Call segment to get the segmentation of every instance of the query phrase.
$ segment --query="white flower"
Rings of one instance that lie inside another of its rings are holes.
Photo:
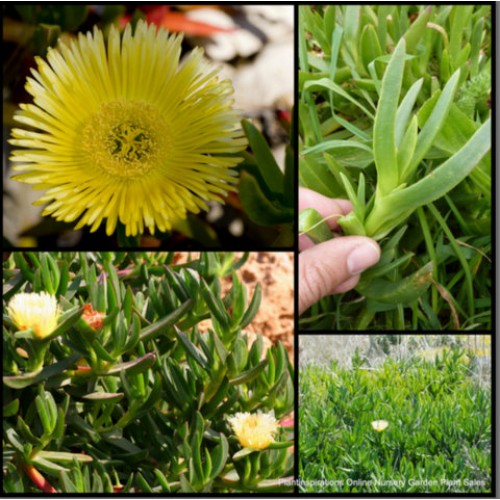
[[[232,427],[234,432],[242,447],[249,448],[255,450],[261,450],[267,448],[273,441],[279,426],[272,412],[268,413],[263,413],[259,411],[253,414],[246,412],[242,413],[240,412],[231,417],[227,418]]]
[[[389,424],[387,421],[383,420],[377,420],[371,422],[372,427],[378,432],[382,432],[383,431],[387,428]]]
[[[56,328],[59,315],[59,310],[56,298],[45,291],[40,293],[18,293],[11,299],[7,307],[8,316],[14,323],[19,330],[25,330],[31,328],[35,336],[42,339],[51,334]]]

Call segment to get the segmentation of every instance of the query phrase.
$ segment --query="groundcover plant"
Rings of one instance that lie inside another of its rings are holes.
[[[300,329],[456,330],[491,329],[491,109],[491,5],[435,6],[413,5],[300,6],[299,11],[299,172],[301,185],[333,198],[348,198],[354,211],[338,220],[344,234],[369,236],[378,241],[383,251],[381,262],[364,274],[355,291],[321,300],[303,315]],[[317,212],[309,208],[300,214],[300,231],[318,243],[333,236]]]
[[[3,485],[5,493],[114,493],[290,491],[293,471],[293,371],[286,350],[280,343],[265,350],[260,334],[251,340],[244,330],[258,311],[262,293],[258,285],[249,301],[246,290],[234,271],[244,264],[248,255],[238,258],[230,253],[203,253],[194,260],[175,265],[178,253],[83,252],[29,253],[13,252],[3,262]],[[231,289],[222,296],[220,278],[229,274],[232,278]]]
[[[381,366],[371,366],[366,358],[356,351],[349,366],[341,366],[337,360],[322,368],[312,364],[301,368],[299,379],[299,475],[301,492],[438,493],[492,493],[491,447],[492,441],[491,430],[492,418],[490,377],[480,377],[478,368],[485,359],[482,352],[462,348],[460,339],[455,339],[453,345],[439,349],[433,358],[419,352],[412,346],[409,355],[401,358],[389,356]]]

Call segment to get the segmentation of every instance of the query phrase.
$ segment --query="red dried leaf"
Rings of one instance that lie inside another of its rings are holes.
[[[282,121],[283,122],[290,123],[292,118],[291,113],[290,111],[282,109],[278,109],[276,113],[277,115],[278,120]]]
[[[210,36],[217,33],[226,32],[233,32],[236,28],[226,28],[215,26],[190,19],[182,12],[171,11],[169,7],[165,5],[144,5],[139,8],[146,14],[146,22],[155,24],[160,27],[163,27],[172,32],[182,32],[188,35],[197,36]],[[125,14],[120,17],[119,22],[120,28],[124,29],[126,25],[131,19],[133,15]]]
[[[92,304],[84,304],[82,318],[89,326],[91,326],[93,329],[98,330],[103,327],[103,319],[106,315],[104,313],[93,310]]]
[[[223,32],[233,32],[235,28],[223,28],[191,20],[181,13],[175,12],[171,12],[163,19],[162,26],[170,31],[175,32],[181,32],[195,36],[209,36]]]
[[[123,15],[119,17],[118,22],[120,29],[124,30],[127,24],[128,24],[132,17],[132,15],[128,14],[123,14]]]
[[[148,23],[152,23],[165,28],[173,32],[181,32],[195,36],[210,36],[217,33],[224,32],[232,32],[235,28],[223,28],[200,22],[189,19],[184,13],[171,11],[168,6],[162,5],[150,9],[145,5],[142,9],[147,12],[146,19]]]

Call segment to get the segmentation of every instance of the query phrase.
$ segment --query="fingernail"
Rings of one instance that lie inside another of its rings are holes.
[[[351,275],[357,275],[378,262],[380,258],[380,250],[375,244],[368,242],[356,247],[349,255],[347,261],[347,266]]]

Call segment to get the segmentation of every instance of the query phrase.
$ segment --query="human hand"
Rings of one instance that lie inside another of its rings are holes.
[[[299,315],[323,297],[331,294],[347,292],[356,286],[362,272],[379,261],[381,252],[378,244],[370,238],[361,236],[343,236],[315,245],[304,235],[300,235],[299,240],[299,248],[301,252],[299,258]],[[325,218],[329,226],[333,231],[339,228],[337,222],[338,218],[349,213],[352,209],[351,203],[345,200],[339,200],[331,199],[308,189],[299,188],[299,210],[314,208]]]

